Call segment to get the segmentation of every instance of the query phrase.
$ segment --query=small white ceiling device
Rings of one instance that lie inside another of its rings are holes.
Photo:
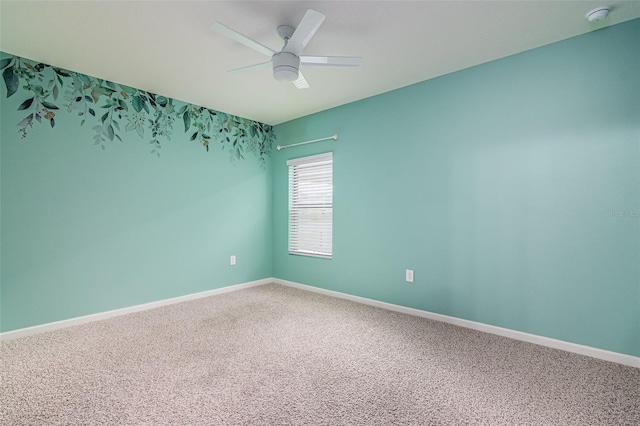
[[[325,14],[309,9],[305,14],[297,28],[286,25],[277,26],[278,35],[285,41],[281,51],[276,51],[218,22],[213,23],[213,29],[237,42],[265,55],[271,57],[269,61],[232,70],[229,72],[239,73],[272,66],[273,75],[276,80],[293,82],[298,89],[309,88],[308,83],[300,71],[300,65],[313,66],[355,67],[360,65],[362,57],[330,56],[317,56],[301,55],[302,51],[306,46],[325,19]]]
[[[604,20],[608,15],[611,10],[611,6],[602,6],[594,9],[588,12],[584,17],[590,22],[596,22]]]

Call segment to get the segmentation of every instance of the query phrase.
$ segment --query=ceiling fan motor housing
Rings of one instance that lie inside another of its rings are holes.
[[[273,72],[274,78],[279,81],[294,81],[298,79],[300,62],[299,57],[290,52],[278,52],[272,56]]]

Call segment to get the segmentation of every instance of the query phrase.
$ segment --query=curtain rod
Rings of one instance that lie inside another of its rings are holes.
[[[278,145],[276,148],[278,151],[282,149],[285,149],[291,147],[307,144],[323,141],[332,139],[333,140],[337,140],[339,135],[335,134],[334,135],[327,137],[298,143],[282,146]]]

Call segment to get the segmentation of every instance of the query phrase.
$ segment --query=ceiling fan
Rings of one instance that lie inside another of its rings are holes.
[[[269,61],[232,70],[229,72],[239,73],[272,66],[273,75],[276,80],[293,82],[298,89],[309,88],[308,84],[300,70],[300,65],[313,66],[354,67],[360,65],[362,57],[328,56],[319,56],[301,55],[301,53],[325,19],[325,14],[309,9],[305,14],[297,28],[286,25],[277,26],[277,32],[284,41],[284,45],[280,51],[276,51],[218,22],[213,23],[213,29],[237,42],[265,55],[271,57]]]

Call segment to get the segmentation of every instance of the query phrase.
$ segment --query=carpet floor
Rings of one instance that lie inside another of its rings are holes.
[[[640,369],[630,367],[343,300],[273,284],[269,284],[0,343],[0,425],[491,425],[640,425]]]

